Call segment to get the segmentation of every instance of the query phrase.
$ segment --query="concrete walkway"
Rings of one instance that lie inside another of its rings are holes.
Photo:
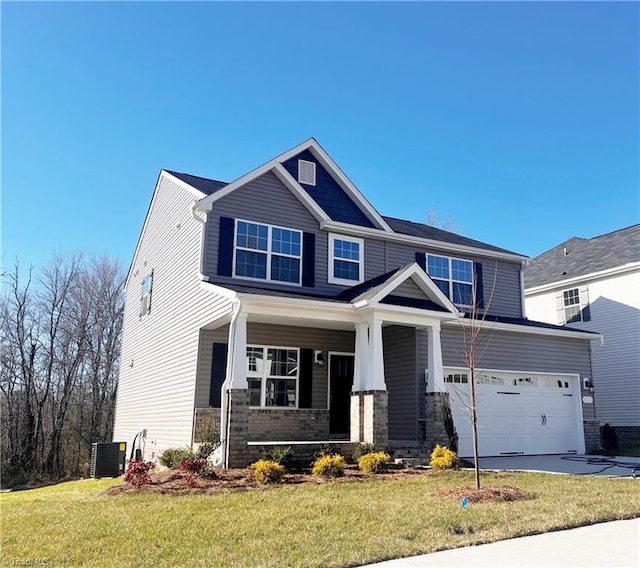
[[[370,567],[385,568],[469,567],[612,567],[617,566],[640,567],[640,519],[604,523],[573,529],[548,533],[444,551],[414,557],[392,560],[370,565]]]

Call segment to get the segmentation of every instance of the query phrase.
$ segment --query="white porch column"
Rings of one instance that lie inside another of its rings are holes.
[[[229,357],[229,370],[231,374],[229,384],[230,389],[248,389],[246,361],[247,325],[248,314],[244,313],[240,313],[229,329],[229,346],[230,350]]]
[[[427,392],[445,392],[446,390],[444,379],[444,375],[440,334],[440,325],[439,323],[430,327],[428,331],[428,381]]]
[[[354,371],[353,392],[363,391],[367,380],[369,351],[368,324],[367,322],[356,323],[355,336],[355,352]]]
[[[384,372],[383,342],[382,335],[382,319],[371,318],[369,325],[369,346],[368,371],[366,385],[362,390],[373,391],[387,391]]]

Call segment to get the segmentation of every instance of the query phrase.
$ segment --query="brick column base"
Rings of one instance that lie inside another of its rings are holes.
[[[601,444],[600,433],[600,426],[598,420],[584,420],[583,424],[585,440],[585,452],[587,453],[594,452],[600,449]]]
[[[449,398],[449,393],[445,392],[429,392],[425,394],[425,429],[424,438],[427,446],[433,449],[437,444],[445,446],[457,452],[457,447],[458,437],[453,423],[453,419],[450,413]]]
[[[231,468],[240,467],[246,467],[249,457],[247,448],[249,413],[249,391],[246,389],[231,389],[229,392],[229,422],[227,436],[227,467]]]
[[[386,448],[388,441],[388,395],[387,391],[363,391],[352,393],[351,400],[351,441],[355,442],[372,443],[382,449]]]

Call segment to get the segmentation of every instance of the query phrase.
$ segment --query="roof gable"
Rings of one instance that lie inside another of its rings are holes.
[[[349,301],[357,308],[379,304],[395,305],[423,309],[445,313],[458,317],[458,311],[454,304],[448,299],[425,272],[421,269],[417,263],[413,262],[363,283],[346,290],[335,298]]]
[[[322,208],[332,220],[372,228],[376,227],[371,220],[365,215],[361,209],[313,154],[309,149],[305,150],[283,162],[283,166],[296,181],[298,177],[298,160],[304,160],[316,164],[316,176],[315,185],[302,184],[305,190]]]
[[[532,288],[556,282],[561,282],[574,278],[623,266],[627,264],[640,262],[640,224],[588,239],[574,237],[534,258],[525,269],[525,288]]]

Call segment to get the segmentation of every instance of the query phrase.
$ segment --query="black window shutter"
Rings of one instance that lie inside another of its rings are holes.
[[[228,349],[228,345],[224,343],[214,343],[213,348],[210,389],[209,403],[210,407],[221,408],[221,390],[226,374]]]
[[[220,220],[219,243],[218,254],[218,275],[223,276],[232,276],[233,272],[233,251],[234,241],[235,221],[233,218],[221,217]]]
[[[302,285],[306,287],[315,287],[315,234],[313,233],[304,232],[303,234]]]
[[[484,309],[485,305],[484,304],[483,276],[482,263],[474,262],[474,273],[476,295],[477,309]]]
[[[426,272],[426,254],[423,252],[416,252],[415,256],[417,264]]]
[[[588,322],[591,320],[590,313],[590,307],[589,305],[585,305],[582,309],[581,313],[583,322]]]
[[[299,408],[312,408],[312,386],[313,364],[313,358],[314,354],[312,349],[300,349],[299,389]]]

